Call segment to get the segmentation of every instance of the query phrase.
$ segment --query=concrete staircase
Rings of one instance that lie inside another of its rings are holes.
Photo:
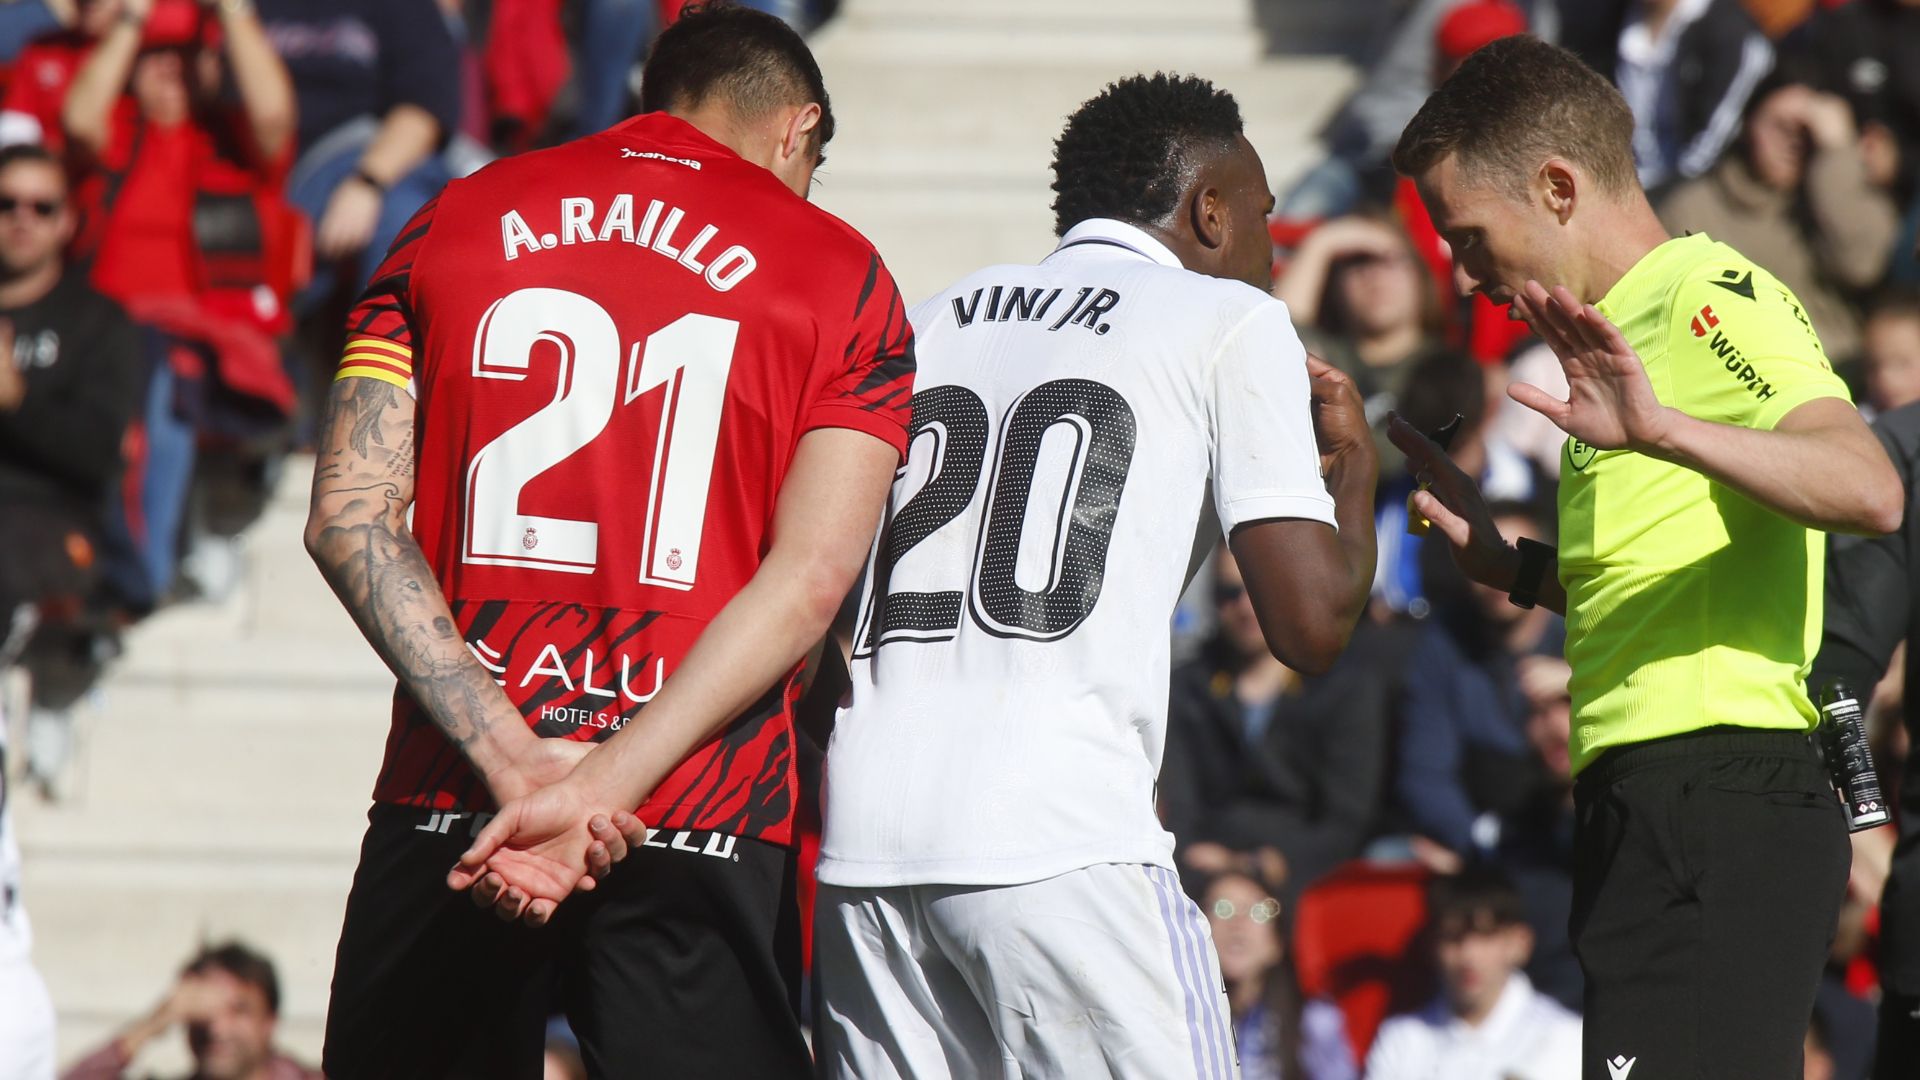
[[[247,537],[247,572],[239,589],[226,602],[173,607],[133,629],[126,653],[76,719],[80,737],[71,793],[55,806],[23,793],[15,802],[37,965],[49,983],[60,1015],[59,1043],[63,1062],[107,1036],[158,1000],[182,961],[201,943],[241,937],[275,958],[283,986],[282,1034],[286,1045],[317,1061],[333,950],[385,729],[391,679],[311,565],[300,542],[311,458],[292,460],[272,504]],[[152,1058],[155,1068],[185,1066],[185,1043],[177,1035]]]
[[[227,602],[171,609],[137,627],[97,698],[79,712],[80,744],[72,796],[55,807],[24,795],[16,801],[37,960],[58,1005],[63,1062],[152,1006],[182,960],[202,942],[238,935],[276,958],[283,983],[282,1043],[317,1061],[336,933],[382,743],[391,680],[308,562],[299,540],[311,460],[292,461],[269,512],[249,534],[245,583]],[[872,238],[914,302],[981,264],[1038,258],[1051,248],[1050,145],[1067,113],[1111,79],[1142,70],[1194,71],[1235,92],[1276,187],[1312,160],[1311,134],[1353,83],[1344,62],[1309,57],[1267,61],[1248,0],[846,0],[842,16],[814,39],[841,125],[815,198]],[[185,1066],[185,1044],[176,1036],[142,1063],[167,1072]]]
[[[1273,185],[1281,188],[1314,160],[1313,134],[1355,83],[1351,66],[1333,58],[1265,59],[1250,0],[847,0],[844,13],[813,39],[839,124],[813,198],[863,231],[885,258],[910,303],[919,301],[966,273],[993,262],[1037,260],[1052,247],[1051,145],[1069,113],[1117,77],[1159,70],[1202,75],[1235,94]],[[1290,0],[1303,6],[1330,0]]]

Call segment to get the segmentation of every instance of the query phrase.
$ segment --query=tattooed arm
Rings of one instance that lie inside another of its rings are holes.
[[[306,545],[327,581],[380,656],[446,737],[460,749],[502,804],[562,776],[591,748],[588,744],[536,737],[489,673],[471,656],[431,568],[405,522],[414,493],[415,399],[394,385],[374,378],[348,377],[335,382],[326,407],[305,537]]]

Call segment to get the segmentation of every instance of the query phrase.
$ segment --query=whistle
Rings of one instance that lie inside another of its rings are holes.
[[[1406,530],[1409,535],[1426,536],[1431,527],[1432,522],[1415,509],[1414,497],[1418,492],[1429,490],[1429,481],[1419,483],[1416,491],[1409,493],[1406,504]],[[1437,430],[1426,435],[1443,451],[1447,451],[1465,421],[1463,415],[1457,413],[1450,421]]]

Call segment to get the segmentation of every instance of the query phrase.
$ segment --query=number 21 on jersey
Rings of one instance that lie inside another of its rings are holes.
[[[656,387],[665,387],[648,495],[644,543],[636,558],[639,582],[682,590],[693,588],[727,384],[739,327],[738,321],[688,313],[630,347],[622,370],[622,349],[614,319],[600,304],[576,292],[526,287],[496,301],[481,318],[474,342],[471,371],[475,379],[523,382],[533,376],[534,346],[545,341],[557,356],[552,400],[484,445],[470,460],[465,481],[463,562],[585,574],[601,565],[598,522],[525,513],[519,508],[524,487],[603,435],[615,413]]]

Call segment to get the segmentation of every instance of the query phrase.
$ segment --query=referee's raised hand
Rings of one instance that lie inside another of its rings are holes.
[[[1600,450],[1631,449],[1644,452],[1662,445],[1673,413],[1659,402],[1641,359],[1619,330],[1594,305],[1582,303],[1564,286],[1556,286],[1550,291],[1531,279],[1514,297],[1513,305],[1558,358],[1569,382],[1569,400],[1561,401],[1539,387],[1519,382],[1509,387],[1509,395],[1521,404],[1538,411],[1574,438]]]

